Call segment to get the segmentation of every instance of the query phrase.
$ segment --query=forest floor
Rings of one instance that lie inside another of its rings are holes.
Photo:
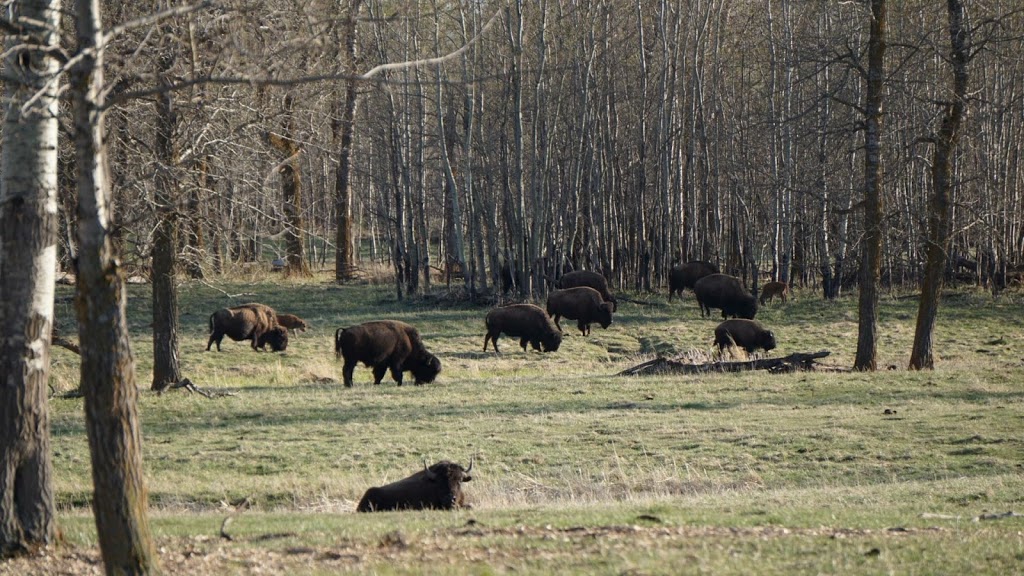
[[[691,295],[668,304],[662,295],[632,295],[651,304],[621,303],[613,325],[583,338],[568,321],[562,349],[554,353],[523,352],[511,338],[501,339],[503,355],[482,351],[484,307],[433,299],[397,302],[388,286],[336,286],[321,278],[304,282],[288,280],[183,284],[180,291],[182,373],[203,389],[232,394],[212,399],[180,390],[159,395],[148,391],[152,359],[149,286],[130,286],[128,316],[136,359],[152,525],[164,570],[171,574],[345,573],[406,574],[576,573],[587,574],[1020,573],[1024,567],[1024,412],[1024,294],[946,291],[936,332],[937,370],[907,371],[917,301],[902,294],[882,298],[878,373],[850,373],[858,329],[855,297],[826,302],[810,292],[763,309],[757,318],[775,332],[780,347],[771,356],[830,350],[818,372],[624,376],[617,373],[660,355],[699,363],[711,360],[714,319],[702,319]],[[35,556],[0,562],[0,574],[101,574],[90,506],[92,490],[81,400],[58,396],[77,387],[77,357],[61,349],[55,352],[50,407],[56,493],[64,542]],[[444,364],[437,382],[424,386],[373,385],[369,369],[357,368],[355,387],[344,389],[332,342],[336,328],[381,317],[406,320],[419,328],[427,346]],[[355,514],[355,504],[365,490],[418,471],[424,459],[474,460],[473,481],[465,485],[472,510]],[[254,299],[303,317],[312,325],[281,354],[252,352],[247,343],[225,340],[222,352],[206,352],[207,318],[216,308]],[[71,292],[63,286],[58,295],[58,321],[63,335],[75,334]]]

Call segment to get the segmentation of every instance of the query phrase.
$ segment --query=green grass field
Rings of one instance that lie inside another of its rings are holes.
[[[702,319],[690,293],[669,305],[661,295],[640,295],[652,305],[621,303],[613,325],[584,339],[569,320],[561,350],[552,354],[524,353],[512,339],[502,338],[502,356],[482,352],[486,308],[397,301],[388,286],[335,286],[322,279],[306,282],[187,284],[181,287],[181,358],[184,375],[204,389],[232,392],[233,396],[211,399],[181,391],[157,395],[148,391],[151,363],[149,286],[131,286],[128,312],[137,364],[151,515],[163,565],[170,574],[274,573],[569,574],[1024,573],[1024,518],[984,519],[984,515],[1024,510],[1024,294],[950,293],[942,302],[936,339],[939,367],[930,373],[906,371],[917,305],[913,298],[882,299],[878,373],[837,372],[621,377],[615,373],[658,355],[707,359],[716,320]],[[57,498],[66,545],[48,557],[0,563],[0,573],[98,573],[88,451],[80,399],[53,398],[50,404]],[[436,383],[424,386],[373,385],[369,369],[357,368],[355,388],[343,388],[332,336],[337,327],[382,317],[412,322],[444,366]],[[780,345],[773,355],[830,350],[823,363],[845,369],[853,364],[858,316],[854,297],[826,303],[815,294],[799,293],[788,303],[762,309],[757,318],[775,331]],[[465,462],[475,457],[474,480],[466,485],[473,510],[354,514],[363,490],[416,472],[423,459]],[[255,299],[306,318],[313,326],[280,354],[252,352],[247,342],[224,341],[222,352],[205,352],[208,315],[219,307]],[[77,357],[58,349],[51,382],[59,393],[77,387]],[[58,320],[65,335],[75,333],[70,291],[59,293]],[[229,540],[219,537],[222,521],[230,515]]]

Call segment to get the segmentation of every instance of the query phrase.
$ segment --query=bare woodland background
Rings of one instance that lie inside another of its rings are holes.
[[[480,2],[355,2],[266,2],[242,12],[215,9],[122,36],[107,56],[116,77],[109,123],[116,213],[125,260],[147,268],[161,209],[173,210],[181,227],[178,249],[192,274],[216,274],[229,264],[287,258],[315,268],[332,267],[339,210],[347,203],[353,216],[351,275],[372,263],[386,264],[401,277],[400,293],[425,290],[428,267],[465,271],[465,286],[474,294],[499,286],[507,262],[523,295],[570,267],[600,270],[620,289],[657,289],[674,262],[705,258],[746,279],[756,270],[798,285],[823,286],[830,297],[854,283],[862,233],[863,133],[868,8],[856,2],[531,2],[502,7]],[[1019,273],[1024,251],[1021,150],[1024,125],[1022,38],[1024,19],[1014,2],[970,4],[973,31],[971,105],[955,160],[950,271],[999,288]],[[915,285],[921,275],[926,245],[931,136],[952,90],[947,13],[934,2],[911,0],[890,5],[882,141],[884,180],[883,282]],[[339,207],[338,166],[347,89],[356,90],[348,199]],[[379,63],[422,59],[454,51],[475,36],[498,9],[497,20],[464,52],[442,64],[387,70],[363,82],[352,78]],[[154,7],[132,4],[111,9],[111,24],[143,14]],[[152,76],[186,87],[162,96],[152,92]],[[161,129],[171,137],[167,151],[153,145]],[[158,100],[166,95],[172,116],[162,122]],[[70,182],[61,188],[65,208],[72,205]],[[354,34],[353,58],[346,53],[348,34]],[[161,191],[160,173],[171,179]]]

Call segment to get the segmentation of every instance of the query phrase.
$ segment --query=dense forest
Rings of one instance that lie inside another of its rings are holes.
[[[830,297],[855,283],[863,225],[865,83],[870,9],[865,3],[824,1],[556,2],[349,2],[261,2],[241,12],[222,5],[121,34],[109,50],[111,159],[115,206],[125,260],[146,267],[168,214],[180,230],[177,254],[192,274],[216,274],[229,264],[282,259],[296,272],[338,265],[339,280],[380,264],[395,272],[400,295],[428,289],[430,268],[444,270],[475,295],[511,281],[528,295],[568,268],[601,270],[619,289],[660,289],[673,262],[708,259],[749,282],[750,275],[823,288]],[[1014,1],[969,3],[970,108],[955,155],[948,273],[999,288],[1024,265],[1024,169],[1020,160],[1024,138],[1024,15]],[[912,0],[889,5],[882,139],[883,283],[917,285],[924,265],[933,138],[953,88],[946,8],[930,0]],[[158,8],[141,3],[115,7],[107,18],[113,26],[142,17]],[[66,253],[73,256],[73,217],[64,228]],[[73,211],[71,184],[61,188],[66,215]]]

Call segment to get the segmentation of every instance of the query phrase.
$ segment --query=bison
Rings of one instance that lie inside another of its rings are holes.
[[[561,330],[559,319],[563,316],[568,319],[577,321],[578,328],[584,336],[589,335],[591,323],[598,322],[602,328],[606,328],[611,324],[613,307],[611,303],[603,301],[601,294],[593,288],[582,286],[561,290],[557,290],[549,294],[547,301],[547,312],[553,319],[557,327]]]
[[[295,335],[299,332],[305,332],[309,325],[302,319],[295,315],[278,313],[276,317],[278,324],[285,328],[291,330]]]
[[[221,341],[225,335],[236,341],[251,340],[253,349],[265,350],[266,345],[270,345],[272,351],[284,351],[288,344],[288,331],[277,324],[275,312],[268,306],[256,303],[252,303],[229,308],[224,308],[213,313],[209,318],[210,336],[206,350],[209,351],[214,342],[217,346],[217,350],[221,351]]]
[[[720,272],[719,268],[715,265],[709,262],[703,261],[692,261],[679,265],[673,266],[669,274],[669,301],[671,302],[673,295],[678,293],[679,297],[682,298],[684,289],[688,288],[693,290],[696,282],[702,278],[708,275]]]
[[[702,317],[706,315],[710,316],[712,308],[720,308],[724,320],[730,316],[749,319],[753,319],[757,311],[757,300],[742,285],[738,278],[724,274],[716,273],[703,277],[695,283],[694,290],[697,301],[701,308]]]
[[[437,357],[426,350],[416,329],[410,325],[397,320],[380,320],[338,329],[335,334],[335,347],[336,357],[344,359],[343,371],[344,385],[350,388],[353,384],[353,372],[357,362],[363,362],[365,366],[372,368],[375,385],[380,383],[388,369],[399,387],[403,382],[403,372],[408,371],[414,375],[416,385],[433,382],[441,369],[441,364]]]
[[[562,341],[562,334],[543,310],[537,306],[530,304],[514,304],[492,309],[486,316],[485,321],[487,332],[485,336],[484,347],[486,353],[488,341],[493,342],[495,352],[500,354],[497,343],[499,336],[503,333],[512,337],[519,337],[521,346],[525,352],[528,341],[534,350],[548,352],[557,351]]]
[[[393,510],[452,509],[469,507],[465,502],[465,495],[461,485],[472,480],[470,473],[473,467],[472,458],[468,467],[464,468],[460,465],[444,460],[428,467],[425,461],[423,470],[401,480],[379,487],[368,488],[357,506],[357,512],[369,512]]]
[[[720,351],[734,344],[744,349],[749,354],[758,349],[769,351],[776,347],[776,341],[773,332],[767,330],[757,321],[746,319],[730,319],[719,324],[715,330],[715,343]]]
[[[775,296],[779,296],[784,304],[787,302],[788,286],[785,282],[768,282],[762,286],[761,293],[759,301],[762,306],[769,302],[773,301]]]
[[[612,304],[612,312],[617,311],[617,301],[609,290],[607,281],[604,276],[596,272],[579,270],[570,272],[565,274],[559,278],[556,284],[556,288],[561,289],[565,289],[583,286],[589,287],[598,291],[601,295],[603,300]]]

